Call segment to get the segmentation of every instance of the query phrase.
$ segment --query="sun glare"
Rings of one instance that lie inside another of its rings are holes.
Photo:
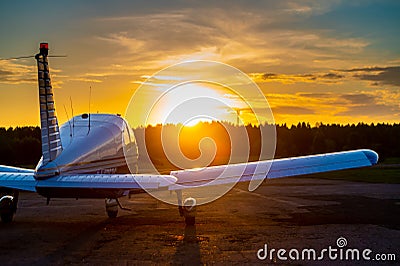
[[[181,123],[189,127],[197,125],[200,121],[210,121],[214,120],[225,121],[234,120],[230,106],[238,105],[234,101],[224,96],[229,92],[225,89],[215,84],[206,84],[199,82],[194,82],[180,85],[171,90],[160,98],[154,105],[152,111],[149,115],[148,121],[152,124],[161,123],[165,124],[172,123],[176,124]]]
[[[234,124],[259,124],[261,119],[272,122],[273,118],[268,105],[260,89],[247,76],[236,69],[221,63],[206,61],[193,61],[174,65],[164,69],[147,79],[135,92],[127,109],[125,117],[133,126],[142,126],[162,124],[182,124],[188,127],[193,127],[201,121],[222,121]]]

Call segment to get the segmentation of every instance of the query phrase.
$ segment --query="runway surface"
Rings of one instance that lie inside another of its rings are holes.
[[[257,257],[257,251],[267,245],[269,249],[297,249],[312,248],[319,251],[330,246],[337,248],[337,238],[344,237],[347,241],[346,248],[371,249],[373,254],[395,254],[397,261],[385,262],[381,265],[388,265],[400,262],[400,184],[374,184],[344,181],[303,178],[288,178],[277,180],[269,180],[254,192],[248,192],[244,183],[213,203],[198,207],[196,227],[186,227],[175,206],[163,204],[146,194],[133,195],[131,199],[125,198],[121,202],[127,207],[132,208],[133,212],[121,211],[116,219],[108,219],[105,213],[103,200],[95,200],[53,199],[47,207],[45,198],[29,193],[20,194],[19,208],[12,224],[0,224],[0,265],[87,264],[91,265],[180,264],[278,264],[318,264],[322,261],[293,260],[283,261],[277,258],[261,260]],[[324,256],[323,264],[354,265],[355,261],[333,261]],[[357,261],[362,264],[372,262]]]

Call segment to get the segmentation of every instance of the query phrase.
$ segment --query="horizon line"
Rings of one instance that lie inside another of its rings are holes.
[[[231,126],[238,127],[245,127],[250,126],[255,127],[271,125],[279,127],[283,127],[286,126],[287,128],[298,127],[299,123],[302,126],[304,122],[306,126],[312,128],[317,128],[323,126],[352,126],[365,125],[369,126],[384,125],[395,126],[400,125],[400,121],[398,122],[373,122],[369,123],[361,121],[354,123],[331,123],[317,122],[312,125],[308,122],[304,121],[298,121],[300,122],[290,124],[286,123],[273,123],[271,124],[267,122],[259,124],[253,124],[251,123],[238,125],[229,121],[224,121],[214,120],[210,122],[205,121],[201,121],[194,126],[190,127],[194,128],[200,125],[218,123],[227,124]],[[155,124],[141,125],[140,126],[132,127],[130,128],[135,129],[152,127],[167,126],[183,126],[183,123],[165,123],[167,124],[160,123]],[[41,127],[38,125],[24,125],[8,126],[4,126],[0,125],[0,129],[4,129],[8,130],[10,129],[25,128],[32,128]]]

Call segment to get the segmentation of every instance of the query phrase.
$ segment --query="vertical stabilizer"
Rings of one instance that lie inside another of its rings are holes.
[[[35,57],[37,61],[40,107],[41,132],[43,163],[45,165],[56,158],[62,151],[62,147],[57,119],[55,110],[55,106],[49,71],[48,58],[48,43],[40,43],[40,52]]]

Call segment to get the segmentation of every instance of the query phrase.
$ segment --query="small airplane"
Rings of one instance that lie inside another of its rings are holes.
[[[19,191],[26,191],[35,192],[46,198],[48,203],[53,198],[100,198],[105,199],[105,208],[109,217],[113,218],[117,216],[119,208],[124,209],[119,202],[120,197],[128,195],[131,191],[142,192],[147,189],[156,190],[175,191],[177,196],[177,203],[180,215],[184,217],[186,224],[191,225],[195,224],[195,212],[196,200],[192,198],[182,199],[182,190],[194,184],[201,184],[205,187],[214,185],[284,177],[337,170],[370,166],[376,164],[378,160],[378,154],[371,150],[366,149],[262,161],[206,167],[202,169],[193,169],[173,171],[168,175],[130,173],[128,168],[127,161],[137,163],[138,157],[138,149],[134,134],[127,121],[118,115],[108,114],[82,114],[74,117],[59,127],[56,114],[48,62],[48,43],[41,43],[39,53],[34,57],[37,61],[41,128],[42,156],[35,169],[29,169],[0,165],[0,214],[2,222],[11,222],[17,209]],[[230,173],[217,182],[212,182],[224,170]]]

